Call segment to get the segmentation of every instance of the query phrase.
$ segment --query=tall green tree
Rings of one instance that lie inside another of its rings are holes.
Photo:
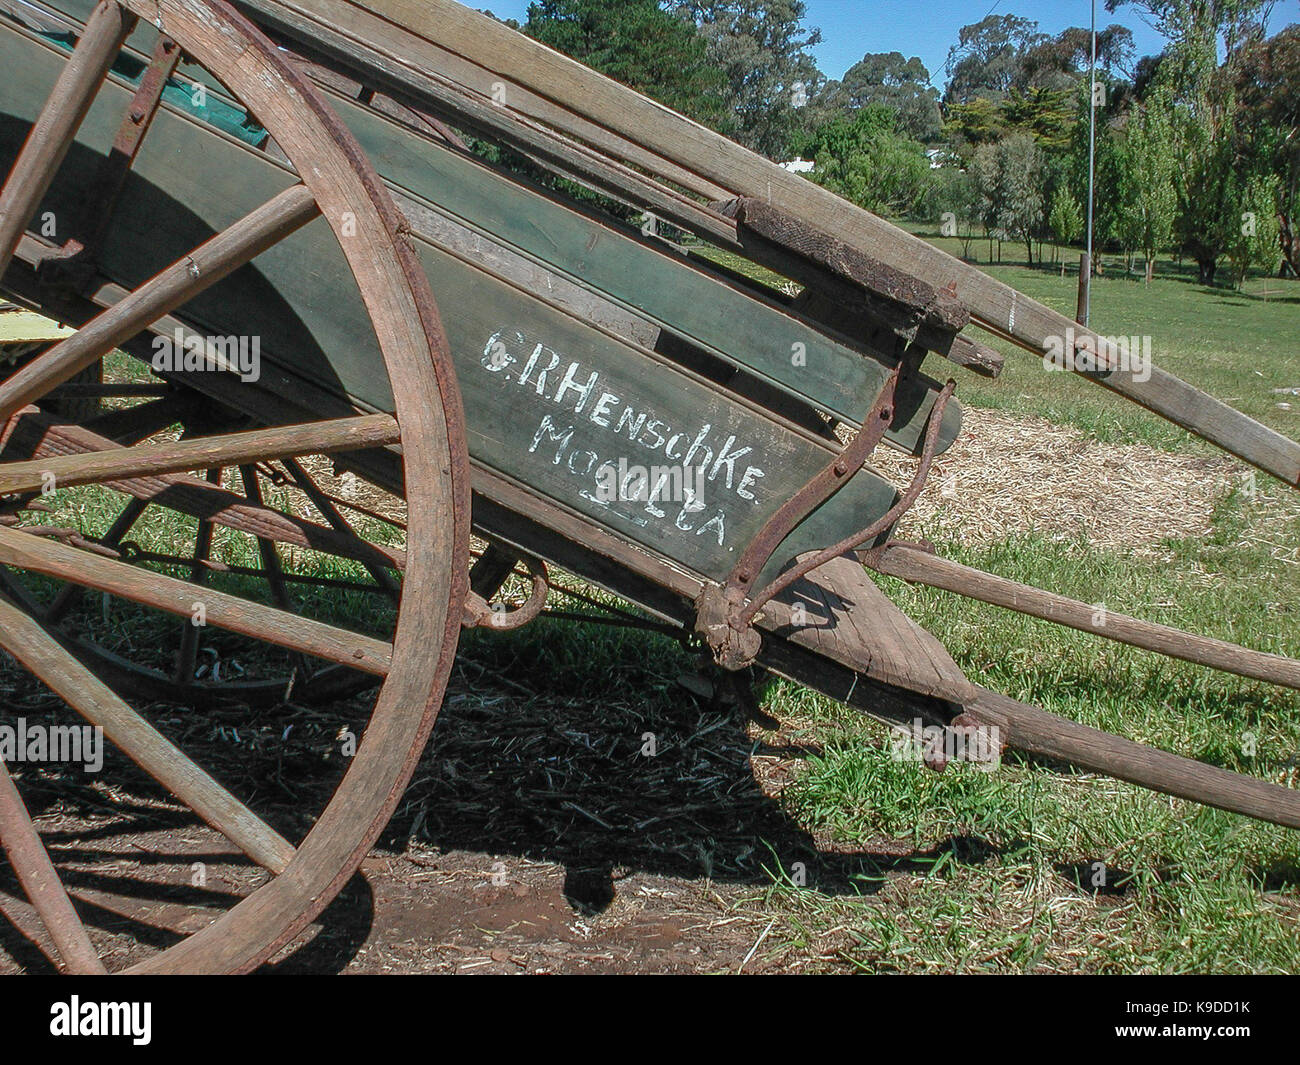
[[[670,11],[696,24],[707,45],[708,60],[725,80],[722,101],[728,114],[728,133],[743,144],[768,157],[785,157],[796,134],[809,128],[809,110],[824,87],[825,78],[818,69],[810,50],[822,40],[819,29],[804,27],[807,11],[803,0],[672,0]]]
[[[1000,99],[1021,83],[1024,75],[1024,60],[1026,53],[1046,39],[1035,20],[1009,14],[990,14],[980,21],[960,28],[958,43],[950,49],[945,68],[950,78],[945,100],[950,104],[967,104],[978,98]]]
[[[658,0],[532,0],[522,31],[543,43],[709,126],[725,128],[729,117],[725,102],[726,80],[709,55],[709,45],[692,22],[660,7]]]
[[[940,93],[931,84],[930,72],[918,57],[905,58],[902,53],[895,51],[888,53],[869,53],[847,70],[842,79],[827,90],[830,105],[856,110],[871,104],[883,104],[898,113],[898,131],[924,143],[932,143],[938,140],[942,131],[942,120],[939,107]]]
[[[1174,126],[1178,136],[1178,239],[1197,263],[1200,283],[1213,285],[1220,259],[1232,248],[1240,247],[1243,218],[1252,212],[1244,205],[1248,190],[1258,189],[1267,169],[1266,152],[1260,139],[1252,136],[1240,113],[1234,77],[1250,46],[1264,38],[1271,0],[1106,0],[1110,11],[1129,4],[1140,9],[1169,41],[1153,77],[1152,90],[1165,92],[1174,111]]]
[[[897,114],[883,104],[871,104],[849,115],[836,118],[824,124],[804,143],[803,152],[814,157],[817,166],[812,176],[814,180],[854,203],[878,214],[902,215],[914,212],[921,203],[930,187],[930,169],[923,145],[897,131]]]
[[[1167,96],[1160,91],[1129,115],[1120,152],[1122,171],[1117,191],[1117,237],[1126,249],[1141,251],[1145,258],[1145,279],[1152,281],[1156,256],[1159,250],[1169,245],[1173,237],[1178,205],[1176,186],[1178,166],[1178,146],[1172,119],[1172,109]]]
[[[1025,133],[1013,133],[997,143],[982,146],[976,153],[974,167],[976,181],[980,192],[983,218],[988,232],[999,239],[1016,240],[1025,243],[1029,263],[1033,265],[1033,241],[1042,224],[1044,211],[1043,180],[1043,154],[1033,137]]]
[[[1231,265],[1233,284],[1239,289],[1252,267],[1259,266],[1271,271],[1280,258],[1278,242],[1279,225],[1276,211],[1277,183],[1276,176],[1270,173],[1258,172],[1243,178],[1238,177],[1235,183],[1238,203],[1242,209],[1235,228],[1228,228],[1225,234],[1223,253]]]
[[[1259,142],[1260,151],[1271,156],[1271,165],[1278,182],[1279,247],[1293,273],[1300,277],[1300,24],[1292,24],[1270,39],[1247,46],[1239,58],[1234,84],[1245,120],[1244,125]]]
[[[1064,245],[1073,244],[1083,233],[1085,222],[1082,208],[1068,183],[1062,182],[1056,189],[1052,197],[1048,217],[1048,226],[1057,242]]]

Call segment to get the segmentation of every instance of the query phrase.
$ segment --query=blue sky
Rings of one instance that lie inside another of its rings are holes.
[[[990,13],[1012,13],[1037,20],[1043,32],[1057,33],[1071,25],[1088,26],[1091,0],[858,0],[806,0],[809,26],[820,26],[824,40],[814,51],[820,68],[830,77],[838,78],[867,52],[900,51],[906,56],[918,55],[933,75],[937,87],[945,81],[942,70],[950,46],[956,43],[958,28],[978,21]],[[1138,55],[1161,51],[1163,40],[1132,8],[1122,8],[1112,16],[1105,9],[1104,0],[1098,0],[1098,26],[1118,22],[1133,29]],[[490,8],[498,17],[524,18],[529,0],[479,0],[474,6]],[[1300,21],[1300,0],[1279,0],[1272,22],[1275,30],[1292,21]]]

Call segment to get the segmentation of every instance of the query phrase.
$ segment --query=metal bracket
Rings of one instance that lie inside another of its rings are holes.
[[[503,631],[521,628],[537,618],[545,606],[550,590],[548,570],[544,562],[532,556],[522,554],[522,560],[532,579],[532,591],[527,601],[521,607],[507,611],[501,604],[491,605],[484,596],[472,590],[467,594],[462,622],[464,628],[490,628]]]
[[[752,584],[786,536],[860,471],[894,419],[894,398],[900,378],[916,372],[925,352],[914,347],[906,351],[858,433],[829,465],[817,474],[769,519],[744,551],[723,585],[707,585],[697,601],[696,630],[712,648],[717,664],[732,670],[744,668],[755,661],[762,639],[752,625],[765,604],[813,570],[889,530],[915,502],[925,484],[935,454],[944,411],[956,385],[949,380],[934,403],[927,426],[921,459],[910,486],[887,512],[864,529],[804,559],[755,593]]]

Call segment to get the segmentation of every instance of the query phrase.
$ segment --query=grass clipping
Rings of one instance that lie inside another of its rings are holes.
[[[1165,540],[1209,535],[1216,504],[1247,476],[1240,464],[1228,457],[1168,453],[1142,444],[1118,445],[1090,440],[1081,429],[999,411],[965,408],[962,432],[950,450],[936,460],[927,485],[912,511],[901,522],[896,536],[989,545],[1017,534],[1033,532],[1057,541],[1084,541],[1096,547],[1156,554]],[[917,459],[880,448],[871,461],[895,486],[906,485],[916,470]]]

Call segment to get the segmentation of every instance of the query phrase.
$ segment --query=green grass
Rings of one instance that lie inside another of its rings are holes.
[[[773,955],[814,953],[823,967],[871,971],[1300,972],[1300,834],[1145,791],[1139,787],[1011,755],[996,772],[955,764],[941,774],[892,757],[887,729],[781,683],[770,693],[765,709],[822,748],[782,797],[793,816],[811,832],[844,848],[903,855],[898,862],[864,859],[856,895],[797,887],[775,870],[774,885],[753,905],[780,920],[785,936],[774,939]],[[941,637],[971,679],[1063,716],[1204,761],[1294,787],[1300,782],[1300,694],[1169,660],[986,606],[881,577],[881,583],[905,611]],[[1161,563],[1028,536],[977,549],[941,544],[944,555],[1121,611],[1287,655],[1300,655],[1300,579],[1269,544],[1300,539],[1300,519],[1284,499],[1232,497],[1221,505],[1209,540],[1168,543],[1169,560]],[[1096,862],[1104,862],[1108,881],[1100,891],[1091,883]]]

